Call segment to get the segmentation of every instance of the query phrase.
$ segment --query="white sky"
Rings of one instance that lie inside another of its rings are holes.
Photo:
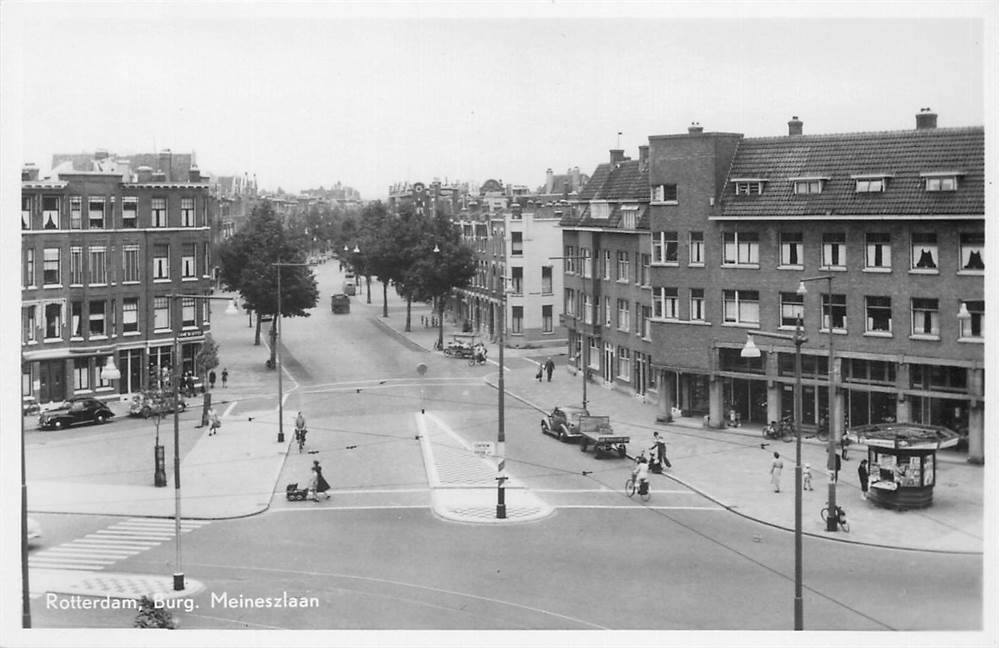
[[[913,128],[920,107],[932,107],[939,115],[939,127],[983,124],[983,8],[972,5],[930,3],[766,5],[500,3],[469,9],[466,5],[278,4],[74,4],[5,2],[5,51],[23,57],[11,66],[21,95],[13,110],[21,109],[22,160],[49,169],[52,154],[108,149],[123,154],[169,148],[177,152],[195,151],[200,168],[218,175],[255,173],[262,187],[292,191],[340,182],[361,190],[363,199],[383,197],[390,183],[440,178],[542,185],[547,167],[561,174],[574,165],[589,174],[619,142],[632,158],[649,135],[682,132],[696,119],[708,130],[741,132],[750,136],[785,135],[792,114],[803,119],[805,134]]]

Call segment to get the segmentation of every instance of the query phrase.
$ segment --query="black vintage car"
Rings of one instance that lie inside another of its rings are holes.
[[[39,418],[39,427],[43,429],[60,429],[78,424],[91,423],[102,424],[115,415],[108,406],[101,401],[91,397],[76,397],[67,400],[63,405],[57,408],[44,411]]]

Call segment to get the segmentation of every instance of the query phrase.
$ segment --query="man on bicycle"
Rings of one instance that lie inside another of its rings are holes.
[[[295,439],[303,444],[307,433],[306,426],[306,422],[304,416],[301,411],[298,411],[295,421]]]

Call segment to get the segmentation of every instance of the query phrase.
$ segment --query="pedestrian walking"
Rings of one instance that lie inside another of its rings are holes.
[[[221,422],[214,408],[209,408],[208,415],[209,423],[210,427],[209,436],[217,435],[217,429],[221,426]]]
[[[775,493],[780,492],[780,481],[783,468],[783,461],[781,460],[779,452],[773,452],[773,458],[770,469],[771,481]]]
[[[208,377],[210,389],[214,389],[215,384],[216,380],[216,374],[214,370],[210,370]]]
[[[312,468],[312,479],[310,485],[312,499],[317,502],[319,501],[319,495],[322,494],[327,499],[331,498],[328,493],[330,486],[323,476],[321,467],[318,460],[314,460]]]
[[[544,364],[539,363],[535,378],[539,383],[542,382],[544,370]]]
[[[860,483],[861,493],[862,499],[867,499],[867,495],[869,483],[868,459],[863,459],[858,466],[858,475]]]
[[[833,454],[834,462],[833,460],[834,466],[832,477],[833,483],[838,483],[838,474],[841,469],[841,456],[837,453]]]
[[[805,463],[802,475],[802,489],[810,491],[814,490],[812,486],[812,481],[811,468],[809,463]]]
[[[660,465],[659,470],[661,471],[662,467],[671,468],[671,463],[666,454],[666,444],[664,439],[658,431],[654,431],[653,434],[652,445],[650,448],[654,461]]]
[[[222,386],[224,388],[228,387],[227,386],[228,377],[229,373],[227,369],[228,368],[224,368],[221,374]]]
[[[551,357],[548,357],[544,365],[545,371],[547,375],[547,381],[551,382],[552,375],[555,367],[555,365]]]

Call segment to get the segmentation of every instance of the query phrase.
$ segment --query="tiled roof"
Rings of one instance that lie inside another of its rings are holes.
[[[764,218],[845,215],[874,216],[909,216],[984,215],[984,128],[969,127],[823,135],[808,135],[744,139],[739,143],[721,199],[722,217]],[[958,191],[926,192],[920,173],[959,171]],[[855,175],[888,175],[884,192],[857,193]],[[821,194],[794,195],[792,178],[826,177]],[[766,178],[762,195],[735,196],[734,178]]]
[[[590,208],[586,203],[593,200],[614,203],[636,203],[640,205],[636,229],[648,229],[647,205],[650,198],[650,192],[647,168],[641,168],[639,161],[626,160],[614,165],[609,163],[599,164],[589,181],[580,191],[578,201],[573,210],[562,218],[560,225],[564,227],[569,226],[620,228],[621,211],[617,205],[611,207],[609,219],[592,219]]]

